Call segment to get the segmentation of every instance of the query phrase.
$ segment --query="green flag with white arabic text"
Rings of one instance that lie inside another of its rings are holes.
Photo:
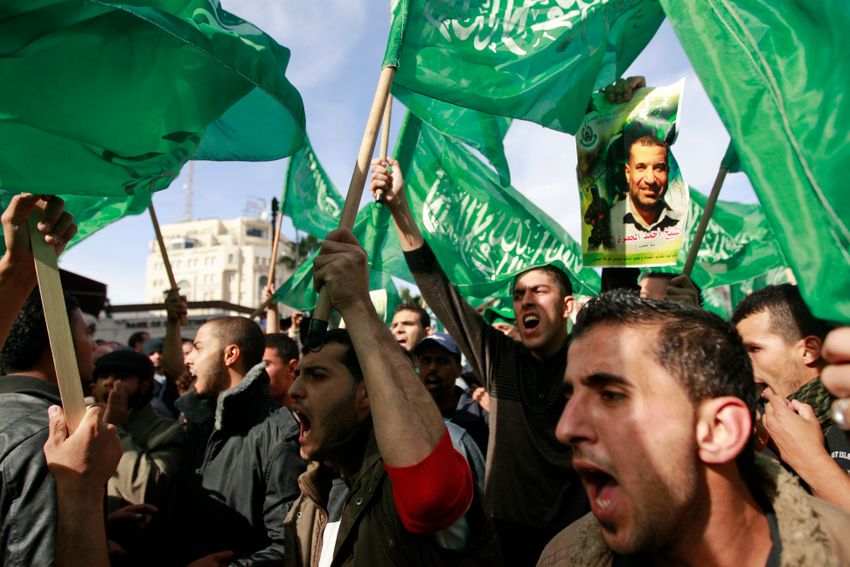
[[[593,91],[619,78],[654,35],[663,19],[663,13],[656,0],[584,0],[576,2],[549,0],[519,0],[508,2],[437,0],[397,0],[393,6],[393,22],[384,64],[398,66],[394,84],[441,101],[491,114],[527,120],[561,131],[574,133],[584,114]]]
[[[320,239],[338,227],[344,202],[343,198],[336,189],[316,156],[305,135],[305,144],[303,148],[290,157],[287,167],[283,192],[281,209],[283,214],[290,217],[295,227]]]
[[[732,138],[743,170],[749,177],[784,256],[795,275],[802,295],[815,316],[836,322],[850,323],[850,232],[847,225],[850,213],[846,170],[850,160],[850,56],[850,2],[818,2],[751,0],[661,0],[662,6],[711,101]]]

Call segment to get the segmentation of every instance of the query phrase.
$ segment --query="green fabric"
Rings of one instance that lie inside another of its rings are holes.
[[[550,128],[574,134],[584,114],[592,91],[611,82],[622,74],[652,38],[663,18],[663,13],[656,0],[592,0],[577,2],[565,1],[462,2],[454,0],[400,0],[393,5],[394,19],[384,64],[398,66],[394,84],[442,101],[488,113],[533,121]]]
[[[73,217],[78,227],[78,232],[65,249],[71,248],[104,227],[126,216],[144,214],[151,201],[151,195],[145,192],[139,191],[134,195],[127,197],[111,197],[76,195],[64,196],[65,208]],[[9,203],[12,194],[0,191],[0,209],[5,210]],[[0,255],[5,251],[5,242],[0,238]]]
[[[739,301],[748,294],[770,283],[777,283],[779,278],[784,276],[786,264],[777,240],[760,205],[728,202],[718,200],[706,230],[691,276],[692,280],[703,289],[705,307],[727,318]],[[678,256],[676,265],[646,271],[656,271],[681,273],[707,201],[707,196],[690,187],[690,209],[683,244]],[[709,291],[722,286],[730,286],[720,293]],[[770,277],[768,282],[767,274],[776,269],[779,274]]]
[[[12,192],[28,191],[45,194],[113,196],[144,195],[167,187],[190,156],[205,159],[270,159],[282,157],[298,149],[303,142],[304,114],[300,96],[284,76],[289,52],[253,26],[222,10],[216,0],[161,0],[110,2],[103,0],[35,0],[20,3],[6,0],[0,13],[0,83],[6,86],[0,92],[0,188]]]
[[[398,85],[393,85],[393,94],[416,116],[444,134],[454,137],[479,151],[490,163],[499,175],[500,184],[506,186],[510,184],[510,171],[504,151],[503,140],[511,123],[511,119],[468,109],[413,92]]]
[[[731,141],[730,141],[721,163],[721,167],[726,169],[730,173],[741,172],[741,165],[740,158]]]
[[[285,181],[281,201],[281,209],[283,214],[290,217],[295,227],[320,239],[338,227],[344,202],[343,198],[336,189],[315,154],[305,135],[305,146],[290,157],[286,170]]]
[[[850,2],[818,2],[754,0],[660,0],[663,7],[704,88],[731,137],[780,246],[797,279],[800,292],[815,316],[835,322],[850,323],[850,234],[846,222],[850,215],[846,170],[850,160],[850,103],[847,93],[850,86]]]
[[[447,275],[463,295],[486,297],[507,291],[514,276],[520,272],[536,266],[551,263],[558,264],[570,277],[576,293],[595,294],[599,288],[599,275],[591,269],[581,269],[579,246],[564,229],[512,187],[500,187],[497,175],[460,143],[441,134],[409,113],[399,135],[399,146],[396,153],[404,174],[407,194],[415,220]]]
[[[599,288],[599,276],[594,270],[580,270],[578,246],[566,231],[511,187],[505,188],[499,185],[498,176],[459,142],[438,132],[409,113],[402,126],[396,151],[405,179],[406,189],[415,221],[450,279],[473,305],[480,305],[488,298],[510,297],[510,284],[517,273],[535,266],[550,263],[558,264],[570,277],[576,293],[595,294]],[[358,213],[353,231],[369,256],[370,289],[384,288],[393,277],[412,282],[413,278],[407,267],[389,209],[370,203]],[[278,301],[305,310],[313,309],[317,298],[312,289],[312,257],[275,293]]]
[[[386,207],[379,207],[374,203],[368,203],[357,215],[353,232],[366,251],[369,261],[369,290],[387,289],[388,301],[387,316],[391,319],[396,304],[401,303],[392,275],[413,282],[413,278],[407,268],[395,228],[392,224],[391,215]],[[313,289],[313,270],[312,265],[317,253],[313,253],[274,294],[277,301],[301,310],[313,310],[319,297]]]

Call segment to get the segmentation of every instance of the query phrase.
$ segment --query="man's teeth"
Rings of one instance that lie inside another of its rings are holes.
[[[606,499],[601,497],[602,496],[597,496],[595,500],[596,504],[602,509],[604,509],[611,505],[611,500]]]

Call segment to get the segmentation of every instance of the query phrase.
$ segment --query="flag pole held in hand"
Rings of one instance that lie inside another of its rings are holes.
[[[386,99],[381,130],[381,141],[379,158],[382,160],[386,160],[388,154],[389,138],[391,121],[392,107],[392,96],[390,93]],[[384,206],[381,200],[383,198],[384,190],[377,190],[375,197],[378,207]]]
[[[61,399],[70,433],[77,429],[86,411],[79,371],[60,279],[55,248],[44,241],[44,236],[38,232],[37,225],[38,221],[35,215],[31,215],[28,222],[31,246],[33,254],[40,295],[42,302],[49,341]]]
[[[148,208],[163,261],[169,282],[170,288],[179,292],[179,288],[175,279],[169,259],[164,241],[154,208],[152,200],[148,207]],[[187,319],[185,315],[181,317],[180,325],[187,325]]]
[[[395,72],[395,67],[389,66],[382,69],[357,157],[343,209],[339,227],[352,229],[366,180],[368,166],[374,151],[379,126],[389,96],[389,92]],[[321,336],[327,331],[331,308],[330,298],[322,287],[319,291],[318,301],[310,322],[309,336]]]

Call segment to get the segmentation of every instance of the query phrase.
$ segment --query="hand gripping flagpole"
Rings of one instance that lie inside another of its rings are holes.
[[[386,160],[388,153],[392,108],[392,95],[387,95],[386,104],[384,110],[381,132],[381,141],[379,158],[382,160]],[[383,190],[377,190],[375,197],[378,207],[382,206]]]
[[[395,73],[395,67],[387,66],[382,69],[359,150],[346,197],[339,226],[341,228],[353,229],[357,211],[365,184],[368,166],[375,148],[379,125],[389,96],[389,92]],[[318,301],[310,322],[309,336],[321,336],[327,331],[331,308],[330,299],[325,289],[320,288]]]

